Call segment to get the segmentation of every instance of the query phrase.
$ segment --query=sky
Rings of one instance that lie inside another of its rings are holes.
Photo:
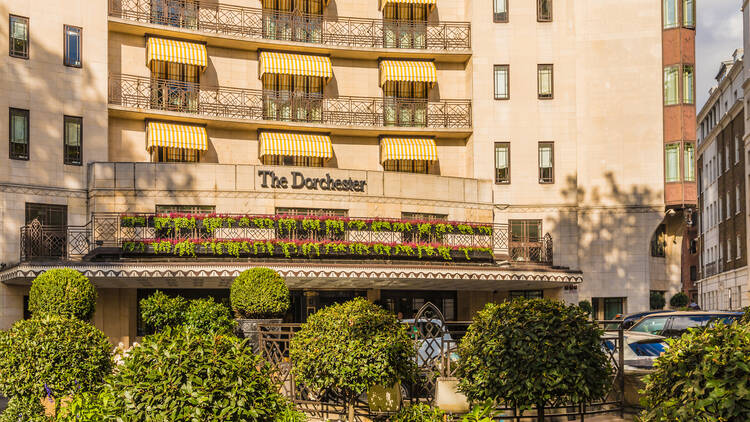
[[[717,83],[714,78],[719,68],[720,62],[731,58],[732,51],[742,47],[742,25],[741,0],[697,0],[697,8],[696,15],[697,21],[696,44],[696,104],[699,111],[708,97],[708,90]]]

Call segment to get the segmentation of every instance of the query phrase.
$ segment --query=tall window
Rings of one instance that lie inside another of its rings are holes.
[[[29,110],[10,108],[9,113],[9,156],[11,159],[24,160],[29,160]]]
[[[537,20],[540,22],[551,22],[553,19],[553,0],[537,0]]]
[[[322,38],[322,22],[323,2],[319,0],[262,0],[263,14],[263,37],[268,39],[287,40],[319,43]]]
[[[497,100],[504,100],[509,99],[509,65],[494,65],[494,98]]]
[[[683,26],[689,28],[695,28],[695,0],[683,0]]]
[[[673,105],[679,103],[679,98],[678,94],[679,90],[679,66],[675,65],[673,66],[668,66],[664,68],[664,97],[665,105]]]
[[[510,183],[510,144],[506,142],[495,142],[495,183],[504,184]]]
[[[695,181],[695,177],[694,146],[692,143],[685,143],[684,146],[684,181]]]
[[[509,244],[510,258],[514,261],[524,261],[539,262],[542,257],[542,220],[510,220],[509,224],[510,240]]]
[[[735,209],[736,214],[740,214],[742,207],[742,202],[741,190],[740,185],[736,185],[736,211]]]
[[[691,65],[683,65],[683,103],[688,104],[694,104],[694,67]]]
[[[540,142],[538,146],[539,156],[539,183],[554,183],[554,173],[553,169],[554,161],[554,152],[553,143],[549,142]]]
[[[198,106],[199,94],[198,86],[199,80],[200,70],[198,66],[154,60],[150,64],[152,81],[152,89],[151,100],[154,108],[163,108],[173,111],[196,111]]]
[[[664,224],[660,224],[657,229],[652,236],[651,243],[651,257],[665,257],[666,241],[666,227]]]
[[[508,0],[493,0],[493,21],[497,23],[504,23],[508,22]]]
[[[64,27],[64,65],[72,67],[82,67],[81,43],[82,28],[66,25]]]
[[[741,259],[742,243],[741,235],[737,234],[736,237],[736,258],[737,260]]]
[[[199,6],[197,1],[193,0],[150,0],[151,22],[163,25],[186,28],[197,29],[198,23]]]
[[[678,0],[663,0],[663,5],[664,9],[663,12],[664,28],[673,28],[679,26],[678,15],[679,14],[678,7]]]
[[[428,5],[422,4],[398,3],[388,3],[383,10],[383,32],[384,46],[387,48],[407,48],[422,49],[426,48],[427,26]]]
[[[553,71],[553,64],[538,64],[538,99],[552,99],[553,97],[554,82]]]
[[[426,83],[419,82],[388,81],[383,85],[384,99],[384,117],[386,126],[410,126],[421,127],[426,126],[427,114],[427,98],[428,88]]]
[[[82,118],[80,117],[64,116],[64,164],[73,165],[82,165]]]
[[[263,74],[263,97],[264,117],[271,120],[300,121],[308,121],[316,122],[322,121],[323,78],[303,75],[269,74]]]
[[[735,136],[735,164],[739,163],[740,157],[741,157],[742,149],[741,140],[739,136]]]
[[[29,55],[29,19],[24,17],[10,15],[9,20],[9,56],[14,57],[28,59]]]
[[[666,182],[680,182],[680,144],[678,143],[666,145],[665,150],[665,168]]]
[[[728,220],[730,219],[732,214],[731,209],[731,197],[730,192],[727,192],[726,195],[726,219]]]

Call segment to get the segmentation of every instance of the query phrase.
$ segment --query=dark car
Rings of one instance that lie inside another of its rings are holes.
[[[627,331],[633,332],[640,332],[659,335],[666,337],[680,337],[690,328],[696,328],[705,327],[714,322],[720,321],[729,324],[740,319],[744,313],[740,312],[725,312],[693,311],[682,311],[647,315],[640,320]]]
[[[623,320],[622,324],[624,331],[629,329],[642,318],[649,315],[661,313],[674,312],[669,310],[653,310],[651,311],[646,311],[632,314],[624,316],[624,318],[618,317],[614,318]]]

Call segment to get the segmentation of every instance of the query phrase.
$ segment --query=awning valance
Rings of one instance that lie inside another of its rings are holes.
[[[436,4],[436,0],[381,0],[381,9],[385,8],[387,4],[416,4],[427,5],[433,8]]]
[[[433,161],[437,161],[437,150],[435,141],[431,138],[381,138],[381,163],[390,160],[410,160]]]
[[[278,74],[283,74],[307,76],[321,77],[327,80],[331,78],[333,74],[330,58],[326,56],[307,55],[264,51],[260,53],[259,61],[260,65],[259,74],[261,78],[265,73]]]
[[[207,53],[206,46],[202,44],[175,40],[150,37],[147,41],[147,64],[154,60],[200,66],[204,71],[207,64]]]
[[[380,63],[380,81],[381,87],[386,81],[426,82],[433,85],[437,80],[435,63],[428,61],[416,61],[394,60],[382,60]]]
[[[259,140],[260,142],[260,156],[271,155],[310,157],[329,159],[333,156],[332,144],[329,136],[325,135],[276,132],[261,132]]]
[[[154,147],[168,147],[186,149],[191,149],[204,151],[208,149],[208,139],[206,129],[200,126],[185,125],[157,122],[149,122],[147,133],[147,150],[151,150]]]

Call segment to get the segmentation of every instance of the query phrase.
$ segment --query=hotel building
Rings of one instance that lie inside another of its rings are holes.
[[[695,5],[693,0],[534,0],[379,0],[129,0],[46,2],[4,0],[0,5],[4,35],[0,106],[8,109],[9,125],[0,125],[0,139],[9,139],[9,155],[0,157],[0,329],[24,317],[29,283],[49,268],[70,267],[84,272],[100,289],[95,323],[114,341],[132,342],[138,334],[138,300],[157,289],[193,296],[227,297],[231,280],[244,269],[262,265],[281,272],[293,293],[289,320],[300,321],[321,306],[362,295],[408,317],[427,300],[439,305],[447,319],[468,319],[486,303],[520,296],[592,301],[598,318],[648,309],[651,290],[671,295],[682,288],[686,219],[695,202],[693,73]]]

